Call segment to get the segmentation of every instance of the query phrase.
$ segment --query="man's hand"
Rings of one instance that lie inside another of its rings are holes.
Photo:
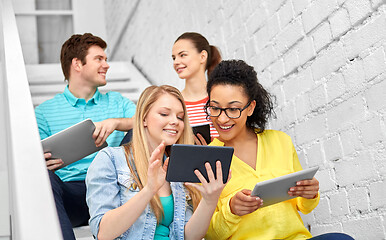
[[[251,194],[251,190],[245,189],[244,189],[239,192],[236,193],[231,199],[229,205],[230,203],[231,212],[236,215],[241,216],[251,213],[255,211],[263,205],[263,200],[258,197],[249,195]]]
[[[96,122],[94,123],[96,127],[94,133],[93,132],[93,137],[95,140],[95,145],[98,147],[102,145],[106,140],[109,135],[115,130],[117,129],[119,123],[119,119],[109,118],[111,119],[107,119],[100,122]]]
[[[49,160],[51,157],[52,156],[51,153],[47,152],[49,153],[44,153],[44,157],[46,160],[46,165],[48,170],[55,170],[60,167],[60,166],[64,164],[65,163],[61,160],[63,159],[53,159]]]

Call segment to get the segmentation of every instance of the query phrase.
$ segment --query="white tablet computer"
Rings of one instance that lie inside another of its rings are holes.
[[[105,142],[101,147],[96,147],[95,142],[92,136],[95,129],[95,126],[91,119],[87,119],[82,121],[47,138],[41,141],[44,153],[51,152],[52,156],[51,159],[56,159],[61,158],[64,163],[60,168],[64,167],[89,155],[109,145]]]
[[[307,169],[303,170],[286,175],[271,179],[261,182],[257,183],[254,188],[251,195],[253,196],[257,196],[263,200],[263,207],[264,207],[294,198],[296,197],[288,195],[289,188],[296,186],[296,182],[303,180],[312,179],[316,173],[319,167],[314,167]]]

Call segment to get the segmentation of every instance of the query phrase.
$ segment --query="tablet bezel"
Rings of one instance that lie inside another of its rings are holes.
[[[318,170],[320,168],[319,167],[314,167],[289,174],[275,178],[260,182],[256,184],[250,196],[257,196],[263,200],[263,207],[269,206],[277,203],[295,198],[297,196],[292,196],[288,195],[289,188],[296,186],[296,182],[308,179],[312,179]]]
[[[173,144],[171,148],[168,167],[166,177],[167,182],[189,182],[198,183],[200,182],[194,172],[195,169],[198,169],[206,179],[208,182],[207,171],[206,173],[205,163],[209,162],[216,177],[216,166],[215,164],[217,160],[221,160],[222,171],[224,184],[227,180],[234,150],[232,147],[216,146],[191,145],[179,144]]]

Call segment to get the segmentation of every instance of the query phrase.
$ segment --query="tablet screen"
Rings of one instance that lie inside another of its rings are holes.
[[[209,124],[204,124],[206,125],[192,126],[193,132],[197,137],[198,132],[204,138],[207,144],[209,144],[211,141],[210,130],[210,126]]]
[[[216,162],[217,160],[221,161],[222,170],[224,183],[227,181],[233,153],[234,149],[232,147],[210,146],[194,145],[172,144],[171,149],[166,177],[166,180],[170,182],[189,182],[198,183],[200,182],[196,175],[195,176],[194,170],[198,169],[206,179],[208,182],[208,178],[205,166],[205,162],[209,162],[216,177]]]

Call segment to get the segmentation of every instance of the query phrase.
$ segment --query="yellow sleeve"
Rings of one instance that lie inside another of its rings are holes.
[[[320,197],[319,191],[317,195],[314,199],[308,199],[300,197],[296,198],[297,200],[297,206],[298,210],[302,212],[304,214],[308,214],[318,205]],[[295,171],[299,171],[302,170],[302,169],[298,156],[294,147],[293,145],[293,161],[294,169]]]
[[[230,196],[228,199],[223,199],[219,202],[213,215],[211,221],[208,231],[204,239],[217,239],[215,240],[227,239],[235,233],[238,227],[238,225],[241,220],[241,216],[236,215],[231,212],[229,203],[231,198]]]
[[[302,212],[303,214],[307,214],[311,212],[318,204],[319,202],[320,196],[319,191],[317,195],[314,199],[309,199],[301,197],[298,197],[297,200],[297,206],[298,210]]]

